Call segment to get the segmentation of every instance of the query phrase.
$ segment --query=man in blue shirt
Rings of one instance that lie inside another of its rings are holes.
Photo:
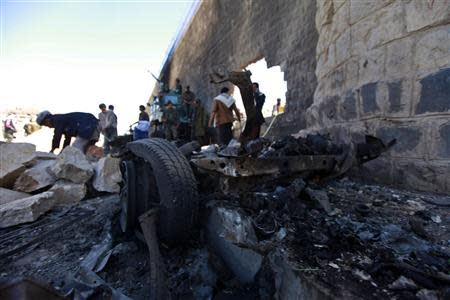
[[[76,137],[76,139],[72,146],[80,150],[85,154],[88,147],[98,141],[99,136],[98,119],[91,114],[88,113],[76,112],[64,114],[52,114],[48,111],[43,111],[37,115],[36,121],[39,125],[54,128],[54,134],[52,142],[52,147],[50,151],[53,153],[55,149],[59,148],[60,142],[63,134],[65,137],[63,148],[69,145],[72,137]]]

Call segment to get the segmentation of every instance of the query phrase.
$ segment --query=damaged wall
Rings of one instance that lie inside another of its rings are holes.
[[[275,0],[251,0],[241,1],[216,0],[202,2],[187,31],[164,67],[161,75],[163,80],[173,86],[177,77],[181,78],[184,88],[188,84],[209,110],[213,97],[218,94],[222,85],[210,84],[208,76],[213,66],[222,65],[232,70],[238,70],[264,57],[269,67],[279,65],[284,73],[288,91],[286,95],[286,119],[282,124],[290,124],[286,129],[293,133],[304,127],[306,123],[303,114],[312,103],[316,85],[315,68],[315,48],[318,36],[315,27],[315,17],[316,5],[314,1],[286,0],[281,1]],[[261,86],[262,92],[267,87]]]
[[[333,134],[335,138],[362,137],[361,133],[369,133],[385,139],[396,137],[399,143],[385,156],[366,165],[360,175],[373,177],[378,181],[423,190],[450,192],[450,63],[450,0],[430,1],[417,0],[409,1],[362,1],[358,0],[340,1],[317,1],[316,27],[320,33],[316,51],[317,57],[316,73],[318,81],[313,104],[308,110],[308,126],[321,128]]]
[[[184,86],[189,85],[210,109],[211,100],[218,92],[221,86],[210,84],[207,76],[213,66],[222,64],[235,71],[265,56],[268,66],[280,65],[287,81],[286,112],[275,126],[274,134],[294,133],[303,128],[314,128],[329,132],[337,140],[348,141],[350,137],[360,139],[365,134],[373,134],[383,138],[398,137],[398,144],[386,155],[368,164],[361,170],[355,170],[355,175],[381,182],[427,191],[450,192],[450,47],[450,0],[429,1],[421,0],[387,0],[371,1],[349,0],[269,0],[261,1],[253,0],[239,1],[211,0],[202,2],[186,33],[163,68],[161,76],[173,86],[176,77],[181,78]]]

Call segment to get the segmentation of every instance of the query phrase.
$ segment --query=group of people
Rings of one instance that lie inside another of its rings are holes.
[[[163,109],[162,118],[162,123],[156,120],[152,121],[152,130],[147,134],[153,137],[161,137],[171,140],[179,139],[190,140],[197,140],[202,144],[206,144],[207,127],[215,127],[218,143],[223,146],[227,146],[233,137],[233,124],[235,120],[241,123],[241,114],[236,105],[236,101],[231,95],[228,87],[221,88],[220,94],[213,98],[210,118],[207,120],[204,108],[201,102],[191,90],[189,86],[183,91],[181,81],[177,78],[175,91],[181,96],[182,105],[177,109],[173,103],[168,101]],[[98,141],[100,132],[104,137],[104,151],[105,155],[111,151],[110,142],[117,137],[117,117],[114,111],[114,106],[109,105],[108,110],[103,102],[99,106],[100,112],[97,119],[92,114],[77,112],[65,114],[52,114],[48,111],[39,112],[36,122],[40,125],[47,126],[55,129],[52,144],[51,152],[60,147],[59,146],[63,134],[65,138],[63,148],[70,144],[72,137],[76,138],[73,146],[78,148],[85,153],[88,146]],[[265,121],[262,111],[265,101],[265,96],[259,89],[259,84],[255,82],[252,87],[256,114],[250,125],[247,119],[248,136],[252,139],[259,137],[261,128]],[[139,122],[149,123],[150,119],[149,115],[146,111],[145,106],[140,105]],[[273,109],[273,115],[282,113],[284,109],[281,105],[281,100],[277,98],[277,103]]]

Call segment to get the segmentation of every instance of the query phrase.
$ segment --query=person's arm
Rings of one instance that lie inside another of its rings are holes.
[[[57,127],[55,127],[54,133],[52,141],[52,147],[50,152],[53,153],[55,149],[59,148],[60,143],[62,135],[62,133],[63,133],[61,129]]]
[[[236,105],[234,103],[231,108],[232,108],[232,109],[236,115],[238,121],[241,122],[241,117],[240,112]]]

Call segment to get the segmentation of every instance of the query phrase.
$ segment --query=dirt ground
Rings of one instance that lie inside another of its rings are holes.
[[[303,276],[315,280],[341,298],[350,293],[357,298],[369,299],[374,298],[417,299],[422,290],[429,291],[440,299],[445,299],[449,294],[449,283],[450,263],[448,254],[450,249],[450,214],[447,206],[450,202],[450,197],[392,189],[384,186],[363,184],[344,179],[322,186],[311,186],[328,194],[332,212],[327,214],[315,203],[303,195],[293,201],[285,202],[274,197],[274,191],[282,189],[289,181],[261,186],[238,199],[217,195],[204,195],[203,202],[220,198],[223,205],[234,207],[239,202],[243,213],[255,219],[264,209],[268,210],[269,220],[276,220],[277,228],[284,228],[288,234],[276,247],[285,250],[294,269]],[[118,223],[120,207],[118,196],[104,196],[84,201],[70,209],[58,209],[42,217],[37,222],[0,230],[0,279],[4,279],[24,276],[41,279],[63,291],[71,275],[76,274],[93,248],[104,243],[110,233],[111,249],[109,259],[97,274],[113,289],[133,299],[145,299],[149,294],[149,261],[147,246],[133,235],[129,236],[123,234]],[[168,272],[168,285],[174,299],[250,299],[261,298],[258,283],[243,287],[236,284],[218,269],[214,256],[210,253],[201,230],[190,243],[177,249],[166,249],[163,244],[161,249]],[[415,281],[415,287],[404,289],[393,289],[391,285],[402,275]],[[270,206],[264,208],[246,207],[245,203],[260,203],[262,198]],[[270,270],[263,270],[259,276],[270,278]],[[261,242],[271,237],[258,235]]]

